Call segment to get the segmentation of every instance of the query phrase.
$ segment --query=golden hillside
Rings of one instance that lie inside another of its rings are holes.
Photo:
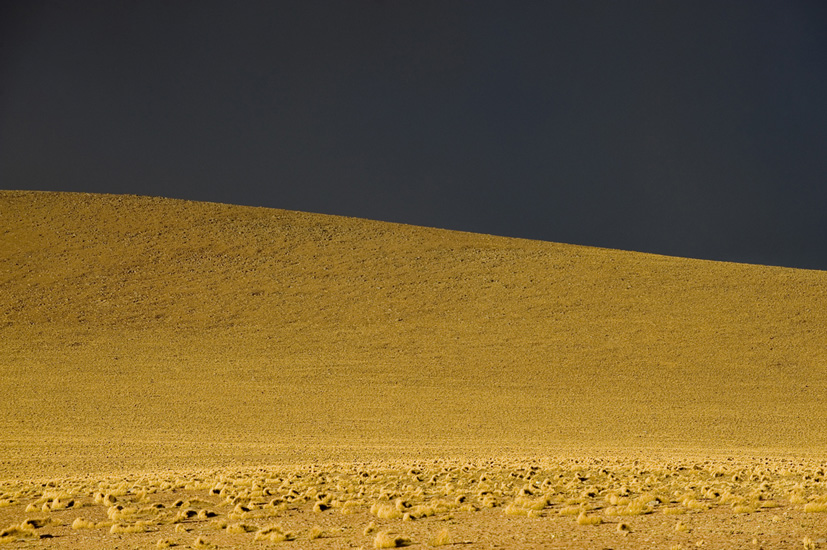
[[[0,477],[149,468],[439,455],[544,455],[588,451],[809,454],[827,451],[827,272],[703,261],[507,238],[288,211],[142,197],[2,191],[0,205]]]

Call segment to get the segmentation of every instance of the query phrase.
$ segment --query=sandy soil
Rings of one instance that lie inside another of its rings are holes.
[[[372,546],[375,536],[362,533],[368,522],[395,529],[422,546],[447,527],[454,542],[473,547],[626,548],[683,546],[800,548],[807,536],[816,547],[827,533],[818,505],[826,489],[815,481],[827,448],[827,272],[693,260],[464,233],[304,213],[141,197],[2,191],[0,197],[0,477],[9,505],[0,507],[0,529],[41,514],[57,520],[10,544],[74,547],[147,547],[166,537],[193,547],[198,536],[222,547],[262,546],[253,532],[235,535],[209,526],[215,519],[234,523],[222,495],[199,495],[233,472],[260,466],[262,480],[278,477],[279,469],[329,465],[331,477],[362,464],[371,473],[438,460],[492,462],[491,476],[533,463],[568,477],[570,460],[621,460],[611,468],[628,487],[646,480],[629,465],[655,459],[657,468],[724,469],[731,481],[734,459],[742,470],[772,480],[763,500],[754,498],[755,484],[730,481],[747,504],[697,496],[702,507],[673,516],[662,509],[684,506],[666,491],[654,509],[626,519],[608,514],[607,496],[623,487],[612,480],[577,505],[603,520],[602,525],[583,525],[561,511],[574,493],[556,490],[535,518],[504,514],[522,487],[509,485],[493,509],[474,501],[413,522],[370,516],[381,495],[363,498],[350,515],[336,509],[314,512],[312,494],[269,517],[295,533],[294,547]],[[122,523],[147,522],[142,533],[109,533],[107,508],[93,500],[104,475],[128,481],[123,497],[142,505],[164,504],[163,512]],[[139,497],[142,480],[183,479],[197,469],[204,477],[197,489],[175,488],[178,493],[194,492],[217,509],[217,517],[173,523],[171,487]],[[68,492],[80,507],[42,512],[48,490]],[[70,523],[86,514],[101,527],[73,530]],[[311,541],[308,534],[316,524],[329,536]],[[616,531],[618,521],[629,524],[630,534]],[[251,526],[262,527],[266,519],[253,515]],[[36,500],[41,512],[24,512]],[[673,531],[679,519],[689,531]]]

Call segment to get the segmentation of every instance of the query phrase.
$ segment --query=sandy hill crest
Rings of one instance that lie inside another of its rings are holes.
[[[495,452],[553,453],[562,449],[689,449],[697,451],[806,453],[827,450],[827,401],[827,272],[693,260],[498,237],[279,210],[128,196],[0,191],[0,405],[0,474],[48,470],[69,472],[194,463],[207,465],[234,460],[298,460],[304,457],[353,457],[428,452],[480,454]]]

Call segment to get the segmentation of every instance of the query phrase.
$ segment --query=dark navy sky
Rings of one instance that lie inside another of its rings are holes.
[[[512,236],[704,258],[827,269],[827,2],[779,1],[590,2],[382,1],[39,1],[23,0],[0,7],[0,188],[145,194],[338,214]]]

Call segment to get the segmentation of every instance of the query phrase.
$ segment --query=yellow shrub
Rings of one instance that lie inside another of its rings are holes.
[[[822,513],[827,512],[827,503],[814,502],[810,502],[805,504],[803,508],[805,512],[814,513]]]
[[[374,540],[374,548],[380,549],[385,548],[394,548],[410,545],[410,539],[391,532],[387,530],[383,530],[377,534]]]
[[[286,531],[279,525],[269,525],[259,530],[255,535],[255,540],[260,541],[281,542],[295,539],[293,534]]]
[[[96,526],[95,522],[89,521],[79,517],[72,522],[71,528],[75,530],[86,529],[94,529]]]
[[[585,511],[582,511],[576,520],[579,525],[600,525],[602,522],[602,518],[599,516],[591,516],[587,515]]]

